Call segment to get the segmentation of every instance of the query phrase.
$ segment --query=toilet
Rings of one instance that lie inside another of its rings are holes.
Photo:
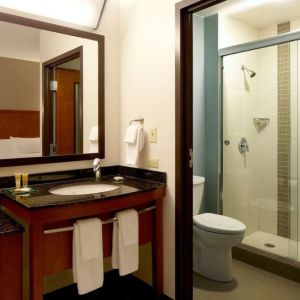
[[[221,215],[209,213],[199,213],[202,201],[205,179],[204,177],[197,176],[193,176],[193,271],[201,275],[210,279],[222,282],[228,282],[233,279],[232,268],[232,259],[231,248],[241,243],[246,229],[246,226],[241,222],[235,219]]]

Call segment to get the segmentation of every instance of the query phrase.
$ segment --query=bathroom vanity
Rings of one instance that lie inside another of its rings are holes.
[[[0,299],[22,299],[23,287],[22,269],[23,265],[23,254],[22,250],[23,240],[23,234],[24,228],[17,223],[6,214],[0,210]]]
[[[34,185],[32,193],[25,195],[15,195],[5,190],[0,197],[0,204],[7,210],[27,224],[29,229],[30,277],[30,300],[43,300],[43,277],[72,268],[72,226],[75,221],[81,218],[99,217],[104,222],[114,217],[115,212],[129,208],[133,208],[140,212],[139,217],[139,243],[144,244],[152,241],[153,286],[158,297],[162,292],[162,200],[165,194],[165,183],[126,176],[123,182],[117,183],[113,180],[113,176],[106,176],[103,183],[115,185],[119,187],[112,191],[101,193],[81,195],[70,195],[64,196],[51,194],[49,190],[60,186],[94,183],[92,178],[54,183],[49,183]],[[103,225],[103,249],[104,257],[111,256],[112,223]]]

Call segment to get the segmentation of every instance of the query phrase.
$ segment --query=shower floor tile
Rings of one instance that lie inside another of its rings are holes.
[[[282,237],[272,234],[266,233],[261,231],[257,231],[250,234],[245,237],[242,243],[246,245],[260,249],[280,256],[299,261],[300,253],[300,244],[295,241]]]

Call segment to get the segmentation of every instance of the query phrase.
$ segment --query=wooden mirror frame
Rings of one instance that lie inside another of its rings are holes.
[[[4,167],[22,165],[27,165],[51,163],[65,162],[86,160],[90,160],[96,158],[105,158],[105,94],[104,77],[105,63],[104,58],[105,40],[104,36],[93,33],[44,22],[22,17],[0,12],[0,21],[34,28],[73,36],[93,40],[98,43],[98,137],[99,151],[98,153],[82,154],[78,154],[55,156],[20,158],[0,159],[0,167]]]

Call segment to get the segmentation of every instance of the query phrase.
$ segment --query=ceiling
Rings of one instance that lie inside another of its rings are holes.
[[[229,0],[220,4],[205,10],[198,13],[197,14],[205,17],[217,13],[221,13],[260,29],[271,25],[276,24],[287,21],[300,18],[300,0]]]

